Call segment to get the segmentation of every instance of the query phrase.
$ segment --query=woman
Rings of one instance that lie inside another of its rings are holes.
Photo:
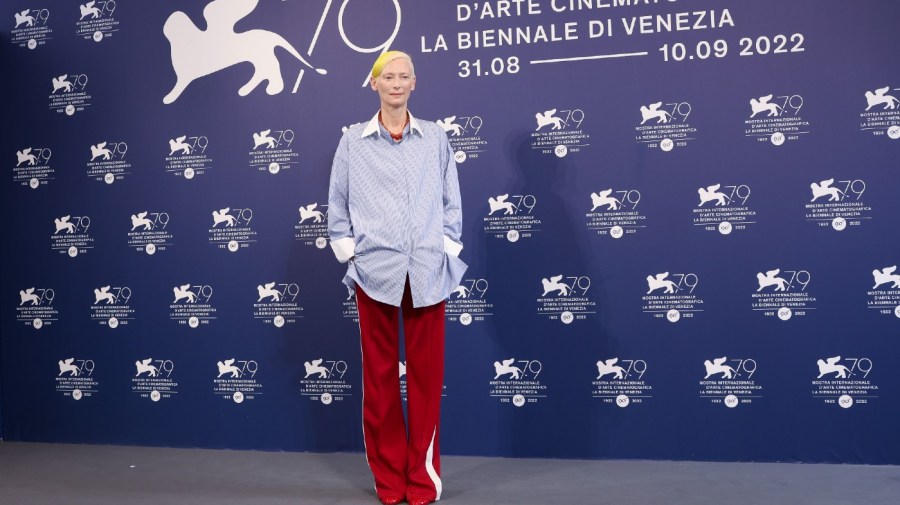
[[[380,98],[380,110],[370,121],[352,126],[344,134],[336,151],[330,180],[328,225],[331,245],[339,262],[350,262],[343,283],[356,292],[360,325],[363,371],[363,421],[366,456],[375,479],[376,492],[382,503],[392,505],[406,500],[410,505],[424,505],[440,499],[439,421],[443,374],[444,332],[444,301],[457,286],[467,267],[458,257],[463,245],[460,240],[462,214],[456,166],[445,131],[435,123],[414,118],[407,109],[408,100],[417,83],[410,55],[397,51],[387,51],[374,62],[370,84]],[[402,315],[406,350],[408,426],[404,420],[399,387],[399,319]]]

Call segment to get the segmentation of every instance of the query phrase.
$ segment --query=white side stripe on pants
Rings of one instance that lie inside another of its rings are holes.
[[[436,493],[435,501],[440,500],[442,489],[442,483],[440,478],[435,470],[433,465],[434,447],[434,441],[436,434],[436,426],[426,455],[426,460],[425,464],[427,473],[433,482],[435,487]]]

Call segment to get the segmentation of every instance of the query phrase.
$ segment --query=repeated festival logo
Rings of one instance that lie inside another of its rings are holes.
[[[52,156],[52,149],[48,147],[29,146],[17,151],[16,152],[16,163],[12,170],[13,174],[13,179],[16,184],[22,186],[26,186],[32,189],[37,189],[43,185],[47,185],[50,181],[55,179],[55,169],[49,164]]]
[[[253,318],[267,324],[280,328],[288,324],[293,324],[303,317],[303,308],[298,301],[300,290],[298,283],[280,282],[273,281],[257,285],[256,290],[258,295],[253,305]]]
[[[115,286],[111,284],[93,289],[93,302],[91,306],[91,320],[102,326],[114,329],[122,325],[127,325],[133,322],[135,311],[130,304],[133,293],[131,288],[127,286]]]
[[[82,254],[86,253],[94,248],[94,238],[90,236],[89,231],[91,224],[91,218],[88,216],[79,216],[68,214],[54,219],[53,226],[54,232],[50,235],[51,249],[59,254],[64,254],[74,258]]]
[[[186,283],[181,285],[177,285],[172,288],[174,299],[169,305],[169,318],[181,325],[186,325],[191,328],[197,328],[203,325],[208,325],[217,318],[216,309],[211,302],[214,291],[211,285]]]
[[[535,128],[531,135],[531,145],[532,149],[547,155],[552,154],[559,158],[563,158],[573,153],[578,153],[590,146],[590,135],[584,131],[583,126],[586,116],[584,110],[579,108],[570,108],[557,107],[534,113]]]
[[[300,380],[300,394],[312,401],[320,402],[324,405],[330,405],[334,402],[343,401],[352,395],[352,386],[347,375],[349,368],[346,361],[321,358],[303,362],[305,374]]]
[[[453,290],[446,301],[445,314],[447,321],[458,322],[465,327],[475,323],[479,323],[489,320],[493,315],[493,304],[488,300],[487,295],[490,285],[486,278],[467,278],[460,281],[460,285]]]
[[[759,142],[781,147],[787,142],[794,142],[799,140],[801,136],[810,133],[810,123],[802,117],[801,112],[804,106],[804,98],[797,94],[785,94],[779,95],[770,94],[749,99],[750,111],[749,117],[744,122],[744,135]]]
[[[353,289],[347,288],[347,292],[346,297],[341,300],[341,316],[345,321],[349,321],[358,326],[359,322],[358,306],[356,298],[356,293]]]
[[[57,393],[74,400],[79,401],[85,398],[90,398],[98,394],[100,384],[94,375],[96,367],[94,360],[71,357],[58,360],[58,373],[55,378],[55,389]]]
[[[717,232],[722,235],[729,235],[733,232],[747,230],[751,225],[756,224],[757,213],[749,204],[751,189],[747,184],[727,184],[717,183],[696,189],[700,200],[696,207],[692,209],[693,218],[693,225],[703,229],[708,232]]]
[[[882,136],[892,140],[900,140],[900,99],[898,99],[900,87],[885,86],[872,90],[867,90],[864,94],[866,107],[864,111],[860,113],[860,130],[877,137]]]
[[[204,135],[196,135],[184,134],[168,140],[169,152],[165,159],[165,172],[190,180],[199,175],[207,174],[213,167],[213,160],[207,150],[210,146],[210,139]]]
[[[48,43],[52,39],[53,31],[49,24],[51,12],[48,8],[32,7],[13,13],[14,25],[10,33],[10,37],[12,44],[18,47],[23,47],[33,50]]]
[[[284,170],[288,170],[296,167],[299,155],[294,144],[295,134],[293,130],[289,129],[274,130],[270,128],[252,133],[253,148],[248,153],[249,165],[253,171],[266,172],[273,175],[277,174]]]
[[[867,293],[867,308],[876,310],[880,314],[889,316],[893,315],[900,319],[900,273],[897,273],[898,267],[895,263],[894,265],[877,268],[872,271],[873,284]]]
[[[219,398],[238,404],[258,399],[262,394],[263,384],[259,382],[257,375],[259,371],[259,364],[256,360],[229,358],[217,362],[216,365],[218,373],[213,380],[213,394]]]
[[[551,320],[557,320],[567,325],[577,321],[581,321],[596,313],[596,303],[588,296],[591,286],[591,281],[590,277],[582,275],[567,276],[562,273],[541,279],[542,292],[536,301],[538,315]]]
[[[540,376],[543,369],[542,363],[535,359],[517,359],[513,357],[493,362],[494,377],[489,382],[490,396],[498,399],[501,404],[511,404],[517,407],[522,407],[528,404],[535,404],[547,397],[548,386],[542,383]]]
[[[48,96],[49,104],[49,109],[54,112],[71,116],[78,112],[84,111],[91,106],[92,97],[87,91],[89,79],[86,74],[76,73],[63,73],[50,78],[52,90]]]
[[[843,180],[832,177],[827,179],[811,182],[809,186],[811,193],[811,198],[805,205],[805,221],[816,223],[818,227],[826,228],[830,226],[834,231],[842,232],[849,227],[859,227],[873,218],[872,208],[863,198],[867,188],[865,180],[848,178]]]
[[[175,369],[175,363],[168,359],[156,359],[150,357],[143,359],[139,359],[134,362],[136,373],[131,379],[131,391],[139,397],[148,399],[155,403],[172,397],[178,393],[179,385],[173,376]]]
[[[620,408],[643,404],[652,397],[653,387],[643,378],[648,370],[647,361],[642,359],[611,357],[612,358],[601,359],[596,362],[597,377],[592,381],[592,396],[601,400],[604,405],[614,405]]]
[[[872,359],[868,357],[844,357],[837,355],[816,360],[817,375],[811,382],[813,398],[830,405],[837,405],[845,409],[855,406],[869,404],[879,396],[880,387],[869,378],[874,368]]]
[[[817,298],[808,290],[813,277],[809,271],[802,269],[787,269],[775,268],[766,271],[756,273],[757,289],[751,295],[753,310],[762,314],[767,317],[776,317],[782,321],[787,321],[795,317],[804,317],[810,315],[812,310],[816,310]]]
[[[701,278],[696,274],[691,272],[683,273],[674,273],[668,271],[646,276],[647,293],[642,296],[642,311],[654,318],[664,319],[674,324],[685,318],[692,318],[703,311],[704,300],[695,293]]]
[[[665,152],[670,152],[677,148],[687,147],[691,141],[697,140],[698,130],[688,121],[693,112],[693,106],[688,101],[657,101],[639,106],[641,122],[635,127],[635,141],[649,149],[659,149]]]
[[[87,177],[92,180],[101,181],[109,185],[122,180],[131,173],[132,164],[126,159],[128,144],[123,141],[111,141],[107,140],[90,145],[90,157],[87,163]]]
[[[151,256],[161,251],[166,251],[172,247],[174,238],[168,227],[170,220],[169,212],[144,210],[130,215],[131,228],[127,233],[127,246],[131,249]]]
[[[294,239],[306,246],[314,246],[321,250],[326,248],[329,244],[327,224],[328,208],[327,204],[320,205],[317,201],[298,207],[299,217],[299,221],[294,226]]]
[[[597,235],[619,239],[627,235],[633,235],[647,227],[647,216],[637,209],[642,198],[641,190],[623,187],[609,188],[590,193],[590,209],[586,214],[588,230],[595,231]]]
[[[112,36],[119,31],[119,22],[116,18],[115,14],[118,3],[114,0],[92,0],[79,5],[79,16],[76,22],[76,36],[86,40],[92,40],[98,43]]]
[[[483,219],[483,227],[485,234],[514,243],[522,239],[528,239],[532,238],[541,231],[542,220],[534,213],[539,200],[533,195],[527,194],[515,194],[506,193],[488,197],[488,213]]]
[[[20,302],[16,308],[16,319],[19,323],[33,328],[38,330],[44,327],[53,325],[59,318],[59,313],[53,304],[55,297],[55,290],[51,288],[33,286],[19,291]]]
[[[721,404],[729,408],[750,404],[762,397],[763,388],[754,377],[757,372],[757,360],[750,358],[730,358],[724,356],[705,360],[703,363],[705,374],[699,382],[699,397],[717,405]]]
[[[239,208],[225,207],[211,212],[213,222],[208,231],[210,244],[214,245],[217,249],[223,249],[233,253],[247,248],[256,241],[257,232],[250,226],[253,219],[253,210],[249,208]]]
[[[436,123],[447,133],[456,163],[461,164],[471,159],[476,159],[487,151],[488,143],[480,134],[484,124],[483,118],[478,115],[452,115],[437,120]]]

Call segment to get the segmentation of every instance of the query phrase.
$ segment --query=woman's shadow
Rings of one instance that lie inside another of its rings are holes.
[[[510,357],[537,359],[542,363],[541,383],[547,386],[547,397],[539,399],[528,414],[498,408],[496,432],[499,454],[523,457],[600,457],[608,453],[607,438],[596,433],[605,429],[591,413],[602,413],[608,410],[595,408],[596,399],[590,395],[590,384],[597,376],[596,359],[616,352],[616,343],[606,330],[608,297],[601,259],[595,257],[589,241],[594,238],[586,228],[584,201],[589,201],[590,190],[578,187],[575,164],[567,156],[559,157],[554,153],[541,153],[533,144],[532,131],[512,132],[506,143],[509,149],[506,158],[514,161],[511,181],[505,186],[511,195],[533,195],[536,202],[532,213],[537,221],[530,237],[522,237],[516,244],[487,235],[485,246],[485,272],[492,285],[502,287],[502,293],[493,292],[496,305],[490,335],[495,352]],[[542,298],[542,280],[561,274],[565,283],[570,277],[587,278],[590,286],[586,294],[576,288],[576,296],[582,295],[597,305],[587,305],[587,311],[597,311],[569,325],[538,313],[538,298]]]

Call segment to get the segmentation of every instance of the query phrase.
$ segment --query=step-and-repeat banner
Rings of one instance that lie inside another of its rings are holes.
[[[14,0],[1,11],[3,134],[2,360],[3,439],[16,440],[325,451],[361,449],[361,372],[355,299],[340,282],[346,268],[335,261],[327,239],[327,190],[332,155],[344,128],[373,117],[379,100],[366,84],[373,59],[388,47],[412,53],[418,78],[410,110],[444,127],[455,153],[463,199],[466,276],[449,299],[442,442],[446,453],[511,456],[900,463],[900,375],[900,202],[900,4],[892,0],[857,2],[842,0],[479,0],[227,0],[176,2]]]

